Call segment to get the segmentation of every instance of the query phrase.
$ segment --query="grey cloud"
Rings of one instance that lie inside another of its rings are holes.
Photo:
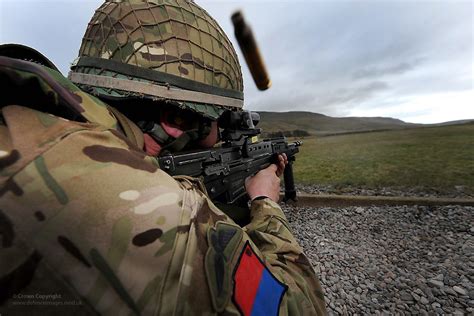
[[[277,111],[300,110],[318,112],[329,115],[346,115],[356,108],[371,108],[388,107],[415,96],[472,89],[473,77],[472,69],[473,61],[473,18],[471,2],[445,1],[343,1],[231,1],[199,0],[198,4],[202,5],[221,25],[236,47],[243,70],[246,104],[247,109]],[[5,8],[0,17],[0,40],[5,41],[18,41],[36,47],[52,60],[65,72],[77,53],[80,41],[88,21],[102,0],[72,1],[66,5],[60,1],[46,10],[42,1],[0,1]],[[234,37],[229,15],[236,9],[242,9],[255,34],[269,71],[274,86],[264,92],[257,91]]]
[[[363,102],[372,98],[380,93],[391,89],[387,83],[380,81],[375,81],[365,84],[341,88],[336,88],[333,90],[328,90],[320,89],[316,90],[309,87],[303,87],[299,89],[286,90],[273,90],[263,94],[258,95],[247,103],[248,108],[252,110],[287,111],[306,110],[316,107],[320,113],[331,113],[331,115],[342,116],[349,114],[350,104]]]
[[[333,93],[330,93],[328,99],[325,103],[342,103],[362,101],[367,99],[377,92],[389,89],[389,86],[386,82],[377,81],[360,87],[343,88],[338,90]]]
[[[373,66],[360,69],[353,73],[353,78],[355,79],[378,78],[383,76],[392,75],[400,75],[404,73],[408,72],[420,65],[421,59],[417,59],[419,60],[409,63],[410,62],[402,62],[394,65],[390,65],[379,67]]]
[[[420,2],[369,1],[365,2],[308,3],[286,6],[286,10],[275,15],[275,22],[265,34],[260,41],[274,84],[271,89],[284,91],[270,91],[264,96],[258,94],[250,80],[246,81],[246,99],[258,100],[258,108],[263,109],[288,111],[288,104],[293,104],[291,109],[308,110],[330,115],[344,115],[361,106],[379,108],[381,104],[391,105],[418,95],[463,90],[472,86],[472,72],[468,75],[465,69],[472,67],[472,14],[467,3]],[[250,107],[257,103],[250,101]]]

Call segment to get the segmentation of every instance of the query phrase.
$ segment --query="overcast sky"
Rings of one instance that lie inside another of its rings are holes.
[[[235,44],[230,16],[235,9],[242,9],[260,44],[273,84],[269,90],[262,92],[257,90],[239,51],[244,77],[246,108],[252,110],[285,111],[309,111],[334,116],[381,116],[398,118],[408,122],[431,123],[462,119],[474,119],[473,64],[473,1],[299,1],[198,1],[221,25]],[[70,63],[77,55],[83,33],[95,9],[101,4],[102,0],[0,0],[0,43],[14,42],[32,46],[47,56],[67,75]]]

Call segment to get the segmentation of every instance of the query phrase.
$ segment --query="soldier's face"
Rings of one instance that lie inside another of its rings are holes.
[[[171,111],[167,113],[163,113],[162,119],[162,127],[165,120],[166,129],[168,134],[174,137],[178,137],[181,132],[193,129],[199,129],[200,124],[209,124],[209,120],[205,123],[203,117],[198,114],[188,111]],[[197,147],[202,148],[210,148],[214,146],[219,140],[218,126],[217,121],[211,121],[210,124],[210,131],[208,135],[196,143]]]

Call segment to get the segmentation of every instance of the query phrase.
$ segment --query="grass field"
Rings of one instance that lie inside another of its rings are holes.
[[[349,185],[375,188],[387,186],[396,187],[422,187],[435,189],[448,192],[454,190],[454,186],[465,186],[467,190],[474,192],[474,124],[451,126],[423,128],[322,137],[313,137],[304,139],[294,167],[296,183],[332,185],[339,186]]]

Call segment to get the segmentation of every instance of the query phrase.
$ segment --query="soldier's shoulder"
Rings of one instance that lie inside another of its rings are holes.
[[[39,52],[29,47],[15,44],[0,45],[0,73],[2,77],[2,88],[4,92],[0,106],[2,107],[13,104],[19,105],[76,121],[95,123],[110,128],[117,128],[117,121],[108,109],[104,102],[82,90],[61,74],[57,67]]]
[[[39,156],[67,135],[76,131],[99,126],[105,129],[116,129],[118,122],[108,109],[106,104],[93,96],[81,90],[61,74],[56,66],[52,62],[39,52],[29,47],[16,44],[0,45],[0,75],[2,79],[2,97],[0,101],[0,154],[2,170],[2,176],[11,175]]]

